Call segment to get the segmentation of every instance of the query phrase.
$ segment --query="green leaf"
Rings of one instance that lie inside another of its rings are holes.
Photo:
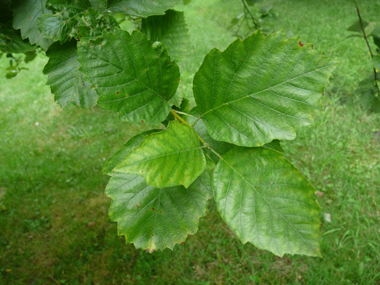
[[[39,19],[43,14],[52,14],[49,10],[45,8],[46,0],[13,0],[11,3],[11,9],[13,12],[13,25],[14,29],[21,29],[21,35],[23,39],[28,38],[31,45],[36,44],[40,46],[46,50],[52,44],[52,40],[45,39],[42,37],[38,29]]]
[[[37,56],[37,54],[35,50],[31,51],[29,51],[25,52],[25,57],[24,62],[27,63],[28,63],[34,60]]]
[[[80,0],[76,1],[68,0],[60,1],[62,0],[47,0],[47,7],[56,13],[53,15],[44,15],[40,18],[39,29],[43,37],[64,43],[69,39],[73,37],[77,37],[78,31],[81,21],[80,21],[82,13],[88,14],[88,10],[91,6],[91,3],[87,0]],[[81,23],[89,29],[97,28],[93,30],[100,30],[98,33],[102,33],[100,29],[103,28],[96,25],[98,24],[93,22],[90,23],[86,22],[86,26],[84,23]],[[98,11],[91,9],[93,13],[99,15]]]
[[[168,52],[172,59],[178,60],[181,59],[187,52],[187,48],[189,39],[188,30],[184,17],[184,13],[172,10],[167,10],[164,16],[151,16],[147,18],[142,20],[141,32],[145,34],[152,42],[161,42],[168,48]]]
[[[358,20],[354,22],[347,30],[348,31],[356,32],[359,33],[363,33],[360,21]],[[363,20],[363,22],[362,20],[363,25],[364,30],[369,24],[369,23]]]
[[[61,12],[65,11],[75,13],[79,13],[83,11],[92,6],[91,2],[88,0],[47,0],[46,3],[46,7],[50,10],[54,11],[55,12]]]
[[[131,34],[115,28],[115,33],[104,32],[103,38],[88,44],[81,41],[78,49],[79,61],[82,65],[80,69],[94,86],[100,96],[98,103],[103,108],[119,112],[121,119],[131,122],[145,121],[149,123],[158,123],[165,120],[172,106],[168,102],[174,95],[178,87],[180,75],[178,65],[171,60],[162,44],[154,45],[141,33],[136,31]]]
[[[117,22],[116,19],[109,14],[105,14],[99,13],[91,8],[81,13],[79,20],[79,31],[78,38],[81,40],[95,40],[101,37],[104,31],[114,31],[116,27],[120,27]],[[98,27],[95,29],[91,28],[93,27]]]
[[[109,0],[108,3],[109,10],[114,12],[127,14],[133,16],[142,17],[146,17],[154,15],[164,15],[165,11],[171,8],[176,4],[176,0],[153,0],[155,1],[149,0]]]
[[[375,55],[372,59],[374,68],[378,71],[376,72],[380,71],[380,57],[379,55]]]
[[[237,147],[225,155],[218,163],[214,171],[213,183],[215,200],[221,216],[237,235],[243,243],[249,242],[261,249],[270,251],[278,256],[282,256],[286,253],[293,254],[301,254],[315,256],[320,256],[319,241],[320,236],[319,231],[320,223],[318,214],[320,209],[314,198],[314,189],[298,171],[285,159],[281,153],[272,150],[261,148],[249,148]]]
[[[144,139],[144,138],[152,133],[156,132],[160,132],[163,130],[159,129],[154,129],[156,130],[150,130],[137,135],[130,139],[124,146],[124,147],[117,152],[110,158],[108,159],[103,168],[103,173],[108,174],[106,175],[111,175],[113,174],[113,170],[117,165],[118,164],[123,161],[128,154],[134,149],[138,147]]]
[[[32,46],[29,42],[28,40],[23,40],[21,37],[20,31],[18,30],[14,30],[11,25],[11,24],[4,23],[0,23],[0,52],[5,53],[22,53],[34,50],[36,49],[36,46]]]
[[[72,37],[76,30],[79,26],[79,20],[77,16],[71,16],[67,11],[63,11],[57,14],[51,15],[44,15],[40,19],[39,30],[44,38],[50,39],[54,41],[59,41],[62,43],[66,42],[68,39]]]
[[[175,244],[183,242],[189,234],[195,234],[198,228],[199,218],[205,215],[207,207],[207,200],[211,195],[211,178],[210,171],[206,170],[188,189],[182,186],[178,186],[160,189],[147,185],[142,177],[135,175],[120,173],[115,173],[108,183],[106,190],[106,194],[113,199],[109,212],[111,220],[118,222],[118,235],[124,235],[127,243],[134,243],[137,248],[145,249],[150,252],[160,249],[168,248],[173,249]]]
[[[51,91],[55,96],[55,100],[64,108],[69,107],[72,102],[78,104],[86,108],[91,108],[96,105],[98,97],[96,91],[91,88],[91,84],[83,80],[84,74],[79,69],[80,65],[78,61],[76,41],[72,40],[61,45],[59,42],[53,44],[46,53],[49,58],[48,62],[44,69],[44,74],[48,75],[48,80],[47,84],[51,86]]]
[[[192,2],[190,1],[192,0],[183,0],[183,5],[187,5]]]
[[[214,49],[207,55],[200,69],[195,75],[193,89],[198,111],[206,125],[209,133],[213,139],[236,144],[242,146],[260,146],[275,139],[290,140],[295,138],[294,126],[304,126],[313,123],[311,113],[320,106],[318,101],[334,68],[335,62],[322,56],[309,45],[300,46],[298,37],[287,39],[284,33],[280,32],[272,34],[266,37],[259,30],[242,41],[238,39],[229,46],[224,52]]]
[[[148,185],[160,188],[182,185],[188,188],[191,183],[203,172],[206,166],[206,160],[196,132],[190,127],[177,121],[172,121],[169,125],[168,129],[159,133],[150,134],[144,140],[139,147],[135,149],[120,163],[116,167],[113,171],[140,175],[144,177]]]

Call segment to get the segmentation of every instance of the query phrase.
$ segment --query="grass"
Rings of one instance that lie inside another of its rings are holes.
[[[324,111],[314,113],[315,125],[297,130],[297,139],[283,144],[288,157],[315,186],[318,192],[317,200],[321,206],[322,236],[321,244],[323,259],[298,256],[276,257],[249,244],[242,245],[221,219],[213,203],[209,207],[209,215],[201,219],[198,233],[174,249],[150,254],[126,244],[116,233],[116,225],[108,220],[107,213],[110,201],[103,193],[107,178],[100,173],[104,161],[136,133],[149,126],[142,124],[127,124],[120,121],[115,114],[96,108],[91,111],[74,107],[68,110],[61,110],[54,101],[41,71],[47,60],[41,56],[30,64],[31,72],[24,71],[12,80],[6,80],[3,67],[0,73],[0,284],[380,284],[380,200],[378,192],[380,188],[380,135],[380,116],[363,111],[352,94],[359,81],[371,73],[369,56],[364,42],[359,39],[343,40],[349,33],[344,31],[356,18],[353,2],[345,0],[327,1],[290,0],[272,2],[279,14],[275,26],[301,36],[301,42],[314,42],[314,47],[340,62],[322,100]],[[240,13],[240,6],[231,1],[224,0],[194,1],[184,8],[190,30],[191,44],[188,57],[181,62],[183,95],[191,98],[191,81],[205,54],[215,46],[223,50],[235,38],[226,29],[231,19]],[[379,21],[380,7],[369,1],[360,1],[363,18],[372,21]],[[0,66],[5,66],[8,62],[2,57]],[[331,223],[324,217],[331,216]]]

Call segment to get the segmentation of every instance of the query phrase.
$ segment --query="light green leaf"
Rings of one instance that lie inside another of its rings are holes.
[[[150,252],[160,249],[168,248],[173,249],[175,244],[183,242],[189,234],[195,234],[197,231],[200,217],[204,216],[206,212],[207,201],[210,197],[212,192],[210,190],[211,182],[210,171],[206,170],[188,189],[182,186],[178,186],[160,189],[147,185],[141,176],[122,173],[115,173],[108,183],[106,190],[106,194],[113,199],[109,212],[111,220],[118,222],[118,235],[124,235],[127,243],[134,243],[137,248],[145,249]]]
[[[153,0],[155,1],[149,0],[109,0],[108,3],[109,10],[114,12],[127,14],[133,16],[142,17],[146,17],[154,15],[164,15],[165,11],[171,8],[176,4],[176,0]]]
[[[89,43],[81,41],[78,49],[79,61],[83,66],[79,69],[87,75],[87,80],[93,84],[100,96],[98,104],[106,109],[119,112],[121,119],[131,122],[137,122],[144,121],[150,123],[158,123],[165,120],[172,106],[167,102],[174,96],[178,86],[180,77],[178,65],[170,59],[165,48],[161,44],[153,46],[143,33],[136,31],[131,34],[116,28],[114,33],[105,32],[102,39]]]
[[[23,40],[21,37],[20,31],[18,30],[14,30],[11,25],[9,22],[9,24],[5,23],[0,23],[0,53],[22,53],[34,50],[36,49],[36,46],[32,46],[29,42],[28,40]]]
[[[139,147],[135,149],[120,163],[116,167],[113,171],[140,175],[144,177],[148,185],[160,188],[182,185],[188,188],[191,183],[203,172],[206,166],[206,160],[196,132],[190,127],[177,121],[172,121],[169,125],[168,129],[159,133],[150,134],[144,140]]]
[[[45,8],[46,0],[13,0],[11,3],[11,9],[13,12],[13,25],[14,29],[21,29],[21,35],[23,39],[28,38],[31,45],[36,44],[40,46],[46,50],[50,46],[53,41],[43,38],[40,34],[38,29],[39,19],[43,14],[52,14],[49,10]]]
[[[151,16],[147,18],[142,20],[141,32],[145,34],[152,42],[161,42],[168,48],[168,52],[171,57],[176,60],[180,60],[187,52],[186,48],[187,48],[189,39],[188,30],[185,20],[183,12],[176,11],[172,10],[167,10],[164,16]]]
[[[62,45],[58,42],[53,44],[46,53],[49,58],[48,62],[44,69],[44,74],[48,75],[48,80],[47,84],[51,86],[51,91],[55,96],[55,100],[64,108],[69,107],[72,102],[78,104],[86,108],[91,108],[96,105],[98,97],[96,91],[91,88],[91,84],[83,80],[84,74],[78,70],[80,65],[77,59],[77,49],[75,40],[68,41]]]
[[[216,140],[224,141],[242,146],[260,146],[275,139],[290,140],[295,138],[294,126],[307,125],[313,122],[311,114],[314,109],[320,107],[318,101],[334,68],[335,62],[322,56],[309,45],[300,46],[298,38],[286,39],[286,35],[281,32],[275,33],[265,37],[260,30],[242,41],[238,39],[229,46],[224,52],[214,49],[207,55],[200,69],[195,75],[193,88],[197,109],[207,127],[209,134]]]
[[[107,174],[108,175],[112,175],[113,169],[121,162],[122,162],[131,151],[139,146],[146,136],[150,135],[151,133],[163,131],[159,129],[154,129],[156,130],[150,130],[137,135],[130,139],[123,147],[110,158],[108,159],[103,168],[103,173]]]
[[[237,147],[225,155],[223,160],[219,160],[213,175],[214,197],[221,216],[234,231],[243,243],[249,242],[261,249],[270,251],[278,256],[282,256],[286,253],[293,254],[301,254],[315,256],[320,256],[319,241],[319,229],[320,225],[319,214],[320,209],[314,198],[314,189],[300,173],[279,152],[263,148],[249,148]]]

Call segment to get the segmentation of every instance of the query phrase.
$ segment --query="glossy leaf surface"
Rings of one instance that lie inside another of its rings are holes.
[[[77,49],[75,40],[71,40],[70,42],[67,42],[62,45],[58,42],[53,44],[46,53],[49,58],[48,62],[44,69],[44,74],[48,75],[48,80],[47,84],[51,86],[51,91],[55,96],[55,100],[64,108],[69,107],[72,101],[74,103],[79,104],[83,107],[88,108],[95,106],[98,98],[96,91],[91,88],[91,84],[83,80],[84,74],[79,69],[80,64],[77,60]]]
[[[242,146],[260,146],[275,139],[290,140],[295,138],[294,126],[307,125],[313,122],[311,112],[316,108],[320,107],[318,101],[328,81],[335,64],[332,60],[323,57],[309,45],[300,46],[298,38],[286,39],[286,35],[281,32],[270,35],[266,37],[259,30],[241,42],[239,38],[229,46],[224,52],[214,49],[207,55],[200,69],[196,74],[194,80],[194,94],[198,110],[210,134],[215,140],[224,141]]]
[[[125,155],[140,145],[142,141],[146,136],[160,130],[152,130],[133,137],[127,142],[124,147],[108,160],[103,171],[107,174],[113,176],[108,183],[106,190],[106,194],[113,199],[109,213],[112,220],[118,222],[118,231],[119,235],[124,235],[127,243],[134,243],[136,247],[146,249],[150,252],[157,249],[163,249],[167,247],[172,249],[176,243],[180,243],[184,241],[188,234],[194,234],[197,230],[200,217],[205,215],[207,199],[212,198],[212,181],[210,169],[215,166],[209,161],[206,170],[194,182],[188,189],[182,186],[178,186],[160,189],[147,185],[142,176],[123,173],[112,172],[113,168],[124,159]]]
[[[155,46],[141,33],[136,31],[131,35],[127,32],[116,29],[114,34],[105,32],[103,38],[89,44],[80,42],[78,53],[82,65],[81,70],[95,87],[100,97],[98,103],[103,108],[119,112],[121,119],[131,122],[137,122],[144,121],[150,123],[158,123],[165,120],[172,107],[168,102],[175,94],[179,81],[179,69],[176,63],[171,61],[166,49],[161,45]]]
[[[214,172],[213,183],[215,200],[219,211],[224,220],[234,231],[243,243],[249,242],[261,249],[270,251],[278,256],[282,256],[286,253],[293,254],[301,254],[315,256],[320,256],[319,241],[319,214],[320,209],[314,198],[314,189],[298,171],[279,152],[263,148],[245,148],[239,147],[232,150],[225,155],[223,160],[219,160]]]
[[[139,147],[135,149],[120,163],[116,167],[113,171],[140,175],[144,177],[148,185],[160,188],[181,185],[188,187],[204,170],[206,166],[206,161],[196,132],[190,127],[177,121],[171,121],[167,130],[158,133],[154,133],[145,138]]]
[[[153,42],[162,42],[168,49],[169,54],[173,59],[178,60],[182,58],[186,53],[189,39],[188,30],[185,20],[183,12],[172,10],[167,10],[165,15],[159,16],[152,16],[142,20],[142,24],[141,31]]]

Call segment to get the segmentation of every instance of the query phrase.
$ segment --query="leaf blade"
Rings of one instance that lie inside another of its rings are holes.
[[[286,39],[285,33],[278,32],[265,37],[259,30],[241,42],[240,38],[234,42],[223,52],[213,49],[206,57],[201,67],[194,77],[194,95],[198,110],[207,127],[209,133],[214,139],[236,144],[240,146],[260,146],[275,139],[291,140],[295,138],[294,127],[307,125],[313,122],[311,112],[315,109],[320,107],[318,101],[335,65],[333,61],[321,56],[308,45],[301,47],[297,38]]]
[[[165,48],[161,45],[155,46],[141,33],[136,31],[131,34],[116,28],[114,33],[104,32],[103,38],[89,44],[80,42],[78,51],[79,61],[82,65],[80,69],[95,87],[100,97],[97,103],[103,108],[118,112],[121,119],[130,122],[137,122],[144,121],[150,123],[158,123],[164,120],[170,111],[171,105],[167,102],[175,95],[179,82],[179,69],[177,64],[170,59]]]
[[[261,148],[247,148],[237,147],[225,155],[223,160],[219,160],[214,172],[213,182],[215,199],[219,211],[222,217],[244,243],[249,242],[261,249],[268,250],[277,255],[282,256],[286,253],[320,256],[319,241],[319,229],[320,225],[318,213],[320,209],[314,198],[314,189],[308,184],[306,180],[290,163],[286,161],[282,154],[273,150]]]
[[[183,185],[187,188],[204,170],[206,166],[206,161],[197,135],[192,128],[184,124],[181,124],[177,121],[172,121],[169,125],[168,129],[159,133],[152,134],[144,139],[140,146],[132,151],[124,160],[117,165],[114,171],[140,175],[144,177],[148,185],[160,188]]]

